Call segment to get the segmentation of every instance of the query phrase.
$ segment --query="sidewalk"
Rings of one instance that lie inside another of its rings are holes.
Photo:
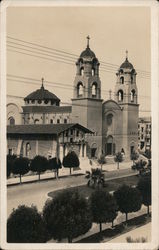
[[[103,171],[106,171],[107,175],[109,175],[108,172],[112,172],[112,171],[116,172],[116,176],[120,170],[123,170],[130,169],[132,165],[132,162],[121,162],[119,166],[120,169],[118,171],[117,169],[117,165],[116,163],[112,164],[106,164],[102,166]],[[86,160],[81,161],[80,168],[80,170],[76,170],[76,169],[72,171],[72,176],[84,175],[86,171],[90,171],[92,167],[93,168],[100,168],[100,165],[98,165],[93,162],[92,166],[91,164],[90,166],[88,159],[84,159]],[[39,181],[38,179],[38,175],[26,175],[22,177],[22,183],[30,183]],[[49,171],[40,175],[41,182],[43,180],[53,179],[54,177],[54,173]],[[17,176],[15,177],[14,177],[7,179],[7,186],[15,185],[19,184],[19,177]],[[63,167],[63,168],[59,170],[59,178],[63,178],[69,176],[70,176],[69,171],[69,169]],[[136,172],[135,173],[136,175]],[[133,173],[132,174],[133,176]]]
[[[140,238],[140,240],[143,236],[147,241],[148,242],[152,241],[151,240],[151,223],[152,222],[148,223],[147,224],[132,230],[129,232],[123,234],[117,237],[112,239],[109,241],[106,242],[109,243],[127,243],[127,237],[131,237],[134,240]],[[105,242],[104,239],[102,243]]]

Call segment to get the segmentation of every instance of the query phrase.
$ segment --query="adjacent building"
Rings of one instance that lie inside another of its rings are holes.
[[[138,125],[138,148],[145,151],[147,149],[151,149],[151,117],[141,117],[143,118],[139,118]]]

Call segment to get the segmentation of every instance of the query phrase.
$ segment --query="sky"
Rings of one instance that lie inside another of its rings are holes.
[[[100,76],[102,88],[102,98],[107,101],[110,88],[114,92],[116,80],[116,72],[126,57],[125,51],[128,50],[128,56],[129,60],[133,65],[137,72],[137,84],[139,96],[139,104],[140,116],[149,116],[151,107],[151,83],[150,79],[151,61],[151,48],[150,11],[149,7],[112,7],[105,6],[101,7],[7,7],[7,94],[23,97],[27,95],[41,86],[41,78],[44,77],[44,87],[58,96],[63,104],[70,103],[73,96],[73,83],[76,72],[76,67],[75,63],[79,55],[86,47],[86,37],[90,35],[90,47],[94,52],[101,63],[100,70]],[[60,59],[60,55],[65,55],[65,59]],[[64,53],[60,53],[56,50],[64,51]],[[36,46],[32,44],[36,44],[44,47]],[[58,61],[62,60],[66,63],[64,63]]]

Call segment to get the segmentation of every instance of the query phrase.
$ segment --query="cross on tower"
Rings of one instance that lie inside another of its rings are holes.
[[[85,38],[87,38],[87,46],[89,49],[89,42],[90,38],[89,35]]]
[[[128,59],[128,50],[126,50],[126,59]]]
[[[42,76],[41,80],[42,82],[42,87],[44,87],[44,78]]]
[[[110,88],[109,93],[109,99],[111,99],[111,95],[112,91]]]

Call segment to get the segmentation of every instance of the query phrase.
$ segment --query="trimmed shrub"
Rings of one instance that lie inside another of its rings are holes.
[[[71,243],[73,238],[74,238],[86,233],[91,228],[92,224],[91,212],[90,211],[87,200],[83,197],[81,197],[77,191],[70,191],[66,190],[61,193],[57,194],[53,200],[47,200],[43,209],[43,216],[45,220],[49,234],[49,237],[55,239],[59,241],[65,238],[67,238],[69,243]]]
[[[33,172],[37,172],[39,176],[39,181],[40,179],[40,174],[46,171],[48,166],[48,159],[47,161],[46,157],[38,155],[34,157],[34,158],[31,162],[31,163],[30,167]]]
[[[12,212],[7,221],[7,242],[10,243],[45,243],[47,240],[47,233],[45,224],[40,214],[35,206],[30,207],[24,206],[26,205],[21,205],[16,209]]]
[[[25,157],[19,157],[21,158],[16,158],[14,161],[12,170],[13,174],[19,174],[20,180],[20,184],[22,179],[22,175],[23,175],[29,172],[30,169],[29,164],[29,159]]]
[[[69,168],[70,170],[70,176],[71,174],[71,170],[72,168],[76,168],[79,167],[80,164],[79,159],[75,152],[73,151],[69,152],[63,159],[63,165],[65,168]]]
[[[128,213],[135,212],[141,209],[142,201],[142,197],[138,189],[136,188],[130,187],[126,185],[122,185],[122,186],[118,188],[118,190],[114,192],[114,195],[116,199],[119,209],[120,212],[125,213],[126,217],[126,222],[127,220]]]

